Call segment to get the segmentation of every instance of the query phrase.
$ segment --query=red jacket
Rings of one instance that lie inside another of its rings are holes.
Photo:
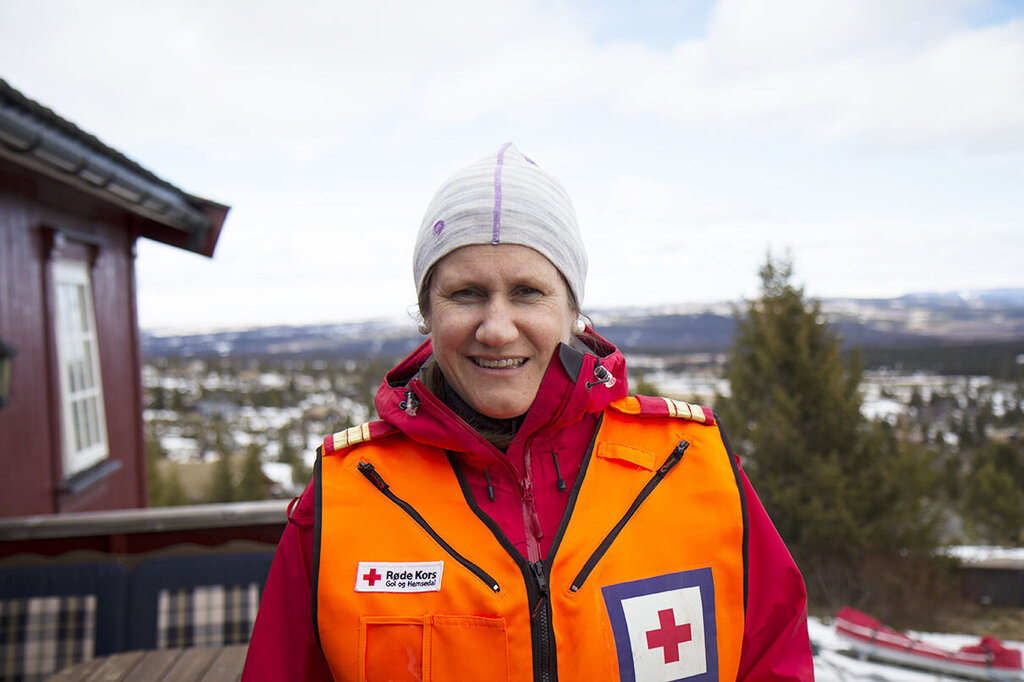
[[[545,557],[549,550],[582,461],[587,454],[600,414],[610,402],[626,394],[626,368],[619,350],[597,338],[593,343],[597,355],[583,354],[564,347],[551,362],[537,396],[515,439],[502,454],[427,390],[414,376],[432,352],[428,341],[386,376],[377,394],[376,407],[382,420],[418,441],[457,453],[475,500],[529,562]],[[749,557],[748,598],[739,679],[802,680],[814,679],[806,621],[806,599],[801,576],[744,475],[741,480],[748,500]],[[314,500],[309,487],[293,507],[267,583],[246,661],[243,680],[331,680],[330,672],[317,642],[311,617],[311,592]]]

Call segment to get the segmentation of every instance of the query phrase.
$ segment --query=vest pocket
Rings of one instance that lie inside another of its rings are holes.
[[[477,681],[509,680],[508,649],[504,618],[494,617],[432,615],[423,620],[430,620],[431,626],[425,629],[425,652],[430,651],[425,670],[430,672],[426,678],[437,682],[455,680]]]
[[[423,618],[413,618],[378,616],[362,616],[360,620],[360,649],[363,653],[360,659],[359,679],[368,682],[402,682],[423,681],[423,655],[424,625]]]
[[[381,680],[400,682],[409,681],[428,682],[509,680],[508,646],[504,619],[499,617],[465,616],[428,614],[420,617],[364,616],[360,618],[360,679],[369,682]]]

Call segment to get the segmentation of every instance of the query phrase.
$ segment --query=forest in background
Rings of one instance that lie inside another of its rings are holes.
[[[754,486],[804,572],[813,606],[826,614],[847,603],[870,610],[888,622],[921,626],[942,621],[961,606],[935,596],[958,593],[955,564],[936,551],[941,545],[962,543],[1021,544],[1024,520],[1024,347],[1012,340],[885,347],[844,345],[841,328],[822,315],[821,306],[793,284],[790,263],[768,261],[762,271],[762,296],[737,310],[727,352],[630,355],[632,391],[688,399],[671,391],[673,383],[702,376],[705,396],[724,424]],[[151,504],[158,505],[287,497],[296,493],[308,478],[315,448],[323,436],[374,417],[372,399],[383,373],[399,356],[382,353],[270,355],[214,352],[206,355],[149,355],[144,368]]]

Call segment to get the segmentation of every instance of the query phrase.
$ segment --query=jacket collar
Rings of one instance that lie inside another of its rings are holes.
[[[533,436],[562,428],[588,414],[603,411],[610,402],[627,394],[626,366],[621,351],[591,330],[585,352],[561,343],[549,364],[537,394],[516,437],[508,449],[508,457],[489,443],[425,387],[418,377],[419,371],[433,354],[429,338],[386,375],[376,395],[375,405],[380,418],[398,428],[411,438],[424,444],[462,453],[474,464],[485,467],[497,461],[516,461],[516,455]]]

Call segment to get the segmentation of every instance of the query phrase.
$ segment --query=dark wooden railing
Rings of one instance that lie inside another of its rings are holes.
[[[213,682],[238,682],[248,644],[233,639],[207,645],[185,643],[185,648],[158,648],[154,633],[158,607],[152,582],[173,573],[168,590],[189,579],[176,568],[181,565],[196,566],[195,580],[209,580],[211,585],[231,584],[237,580],[265,580],[270,558],[286,524],[287,500],[0,518],[0,596],[17,601],[53,595],[75,594],[82,581],[90,580],[101,600],[95,612],[97,634],[102,620],[104,637],[95,636],[95,653],[70,659],[55,658],[43,662],[52,671],[70,665],[53,679],[63,682],[139,679],[153,680],[192,679]],[[35,641],[40,635],[24,629],[13,634],[21,641]],[[25,661],[9,661],[16,673]],[[108,578],[99,589],[99,571]],[[0,680],[7,678],[0,669]]]
[[[212,547],[235,541],[248,541],[276,546],[286,522],[287,500],[216,504],[30,516],[0,519],[0,559],[21,554],[29,554],[53,557],[79,550],[128,555],[159,550],[185,544]]]

